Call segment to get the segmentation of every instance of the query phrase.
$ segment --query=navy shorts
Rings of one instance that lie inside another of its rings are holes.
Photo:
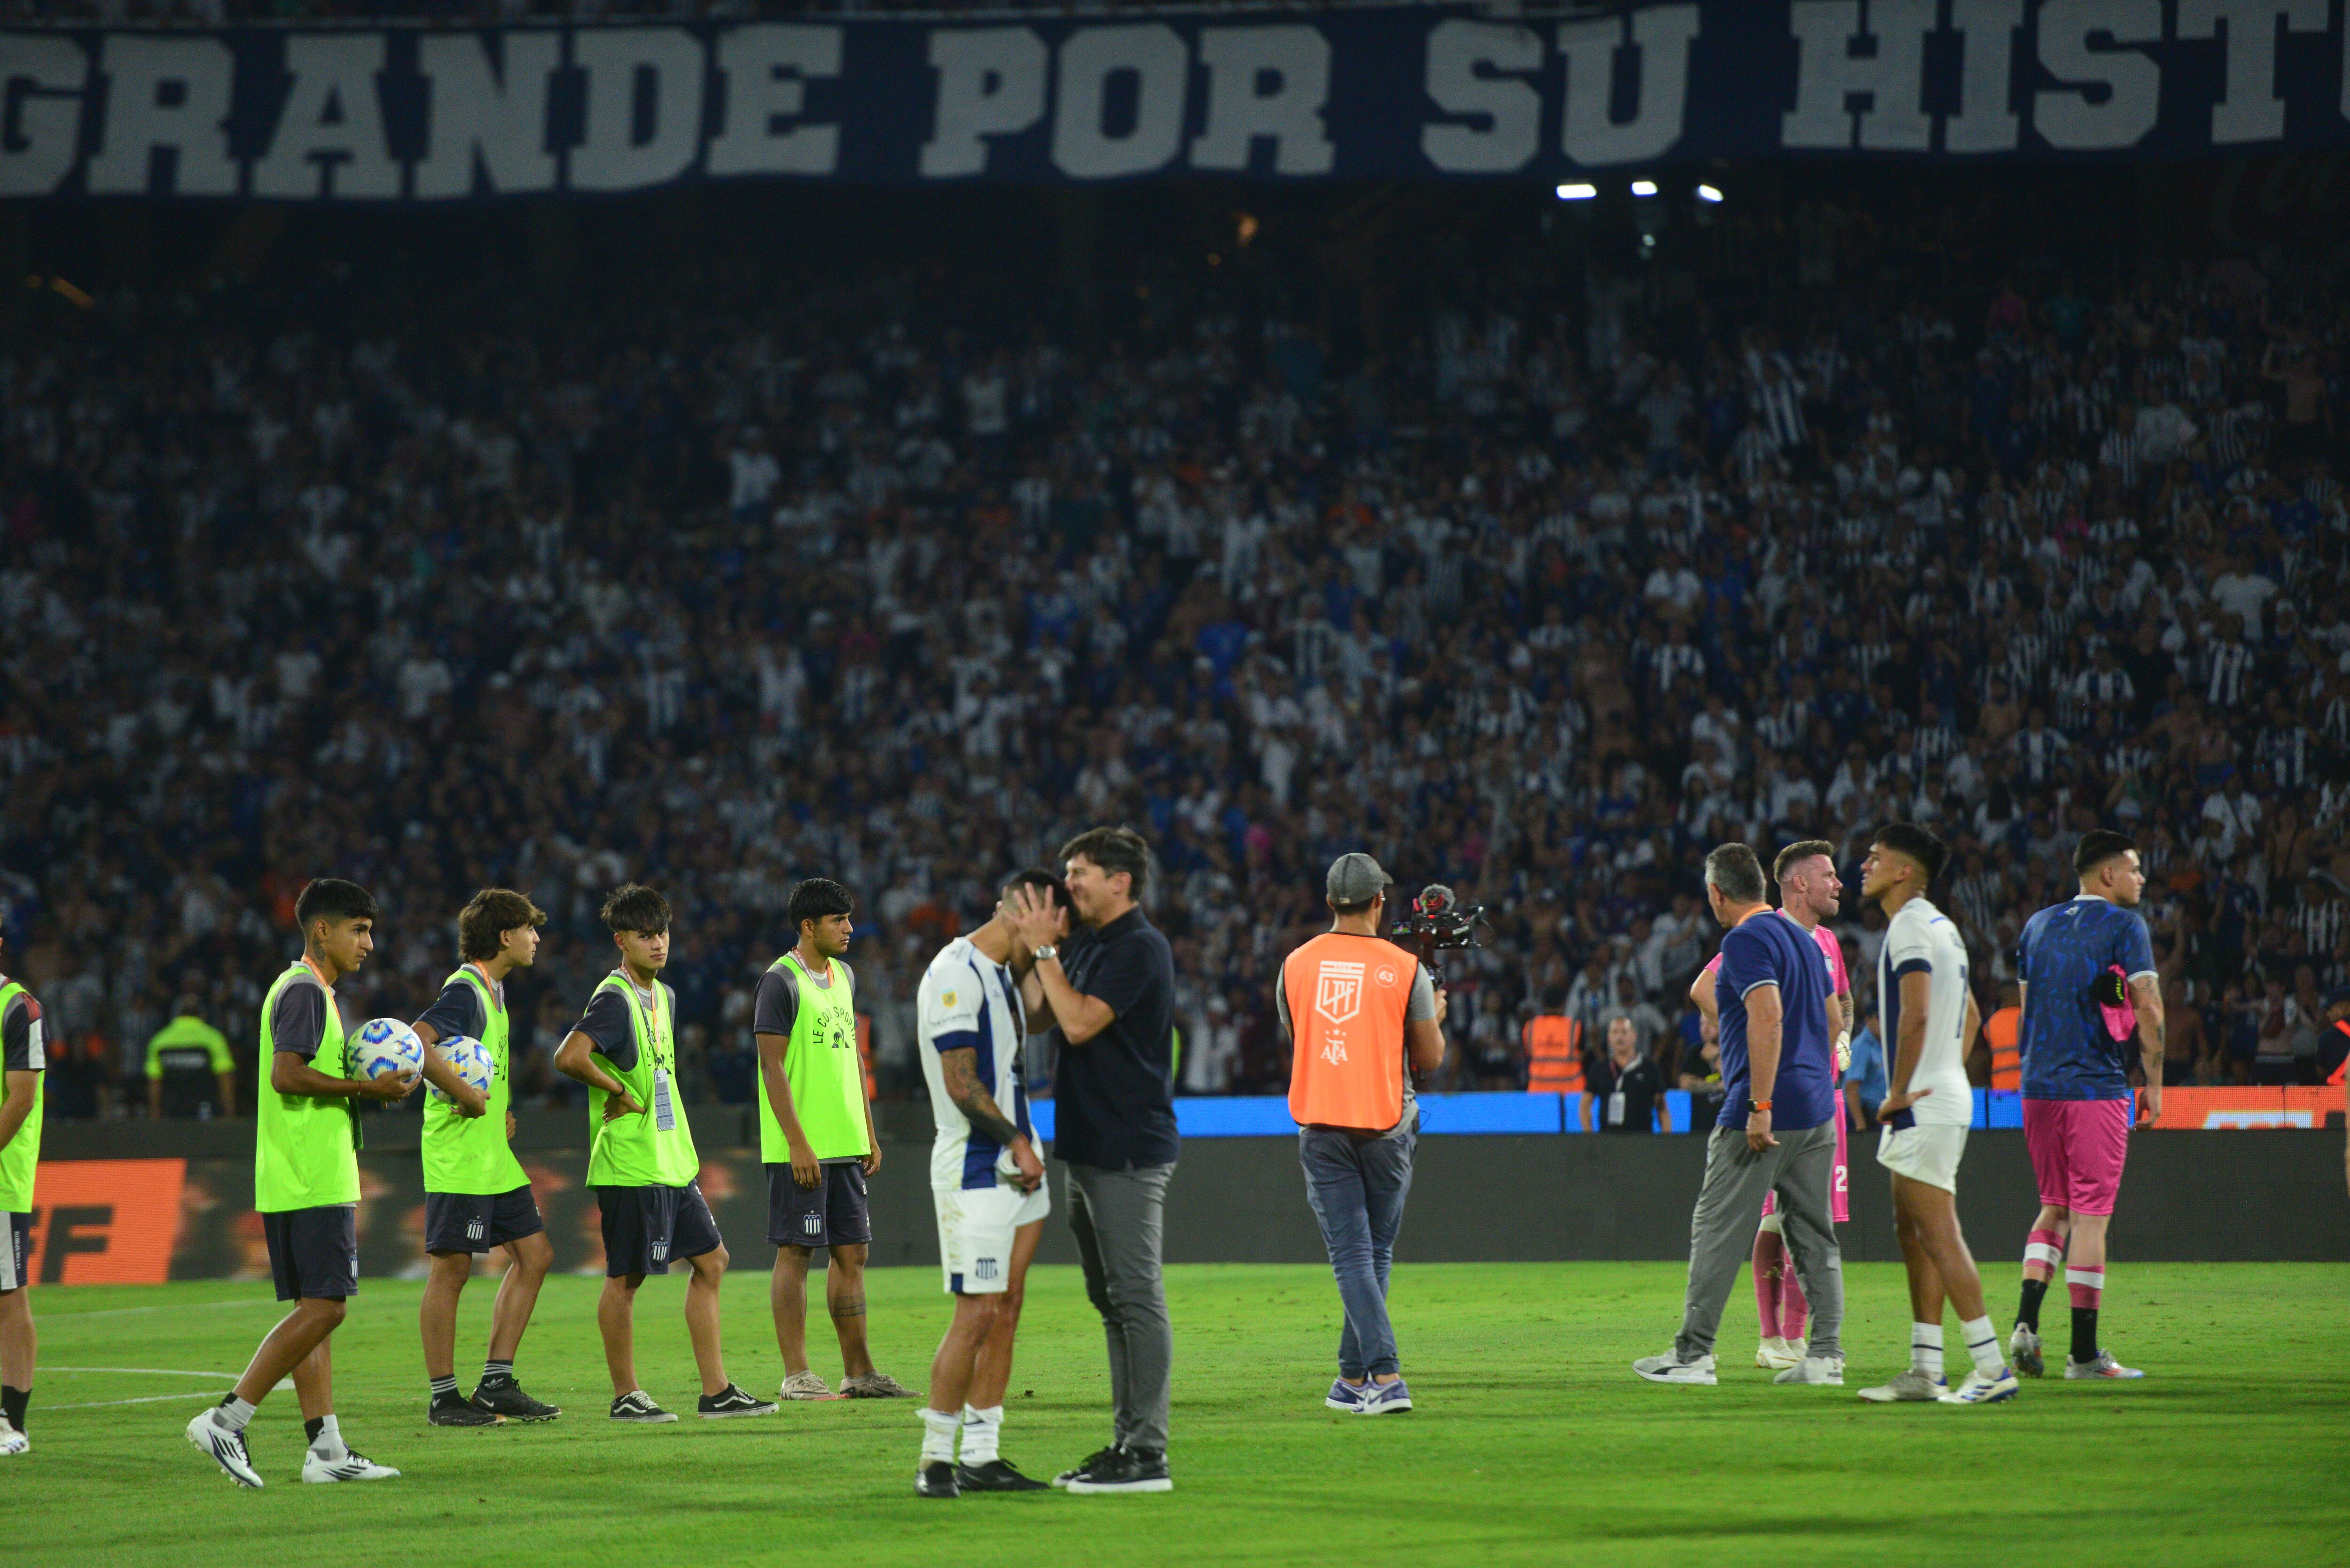
[[[671,1261],[691,1259],[719,1249],[723,1241],[713,1217],[696,1182],[683,1186],[598,1186],[594,1189],[598,1200],[608,1278],[667,1273]]]
[[[355,1203],[265,1213],[262,1218],[277,1300],[346,1298],[357,1293],[358,1257]]]
[[[788,1164],[766,1164],[770,1201],[769,1239],[774,1245],[812,1248],[869,1243],[871,1235],[865,1172],[860,1162],[853,1159],[821,1163],[821,1179],[814,1188],[801,1189]]]
[[[7,1222],[5,1240],[0,1240],[0,1293],[9,1293],[26,1286],[30,1282],[32,1214],[28,1212],[6,1211],[5,1217]]]
[[[430,1253],[487,1252],[514,1241],[545,1231],[545,1223],[527,1183],[506,1192],[495,1194],[426,1193],[425,1250]]]

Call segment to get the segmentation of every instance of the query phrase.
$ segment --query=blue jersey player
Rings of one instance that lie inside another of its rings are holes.
[[[2142,1373],[2122,1366],[2098,1345],[2097,1324],[2105,1277],[2106,1233],[2114,1210],[2132,1124],[2150,1127],[2161,1113],[2164,1007],[2146,922],[2137,910],[2146,879],[2137,852],[2124,835],[2098,829],[2082,836],[2074,858],[2080,890],[2073,900],[2038,912],[2025,926],[2016,956],[2022,1011],[2020,1027],[2023,1126],[2042,1204],[2025,1248],[2022,1296],[2009,1357],[2019,1372],[2040,1376],[2044,1366],[2038,1329],[2040,1304],[2059,1262],[2064,1262],[2072,1307],[2072,1344],[2064,1376],[2069,1378],[2137,1378]],[[2144,1084],[2134,1097],[2128,1073],[2133,1041],[2142,1065]]]

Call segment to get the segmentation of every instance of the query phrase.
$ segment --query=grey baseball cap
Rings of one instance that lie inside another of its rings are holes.
[[[1332,863],[1326,878],[1328,898],[1342,904],[1358,904],[1367,901],[1392,884],[1393,880],[1368,853],[1352,852],[1341,856]]]

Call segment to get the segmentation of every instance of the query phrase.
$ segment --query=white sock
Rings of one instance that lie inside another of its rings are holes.
[[[310,1446],[312,1451],[328,1460],[338,1460],[348,1456],[348,1450],[340,1435],[338,1417],[331,1414],[321,1418],[321,1430]]]
[[[255,1407],[233,1395],[225,1401],[214,1408],[213,1417],[217,1424],[231,1431],[243,1432],[255,1414]]]
[[[1931,1379],[1941,1379],[1945,1374],[1943,1326],[1939,1324],[1912,1323],[1911,1367]]]
[[[999,1456],[999,1446],[1003,1410],[1001,1405],[983,1409],[978,1409],[966,1405],[962,1415],[962,1459],[966,1464],[978,1465],[994,1461]]]
[[[921,1457],[923,1463],[954,1462],[956,1437],[961,1425],[956,1414],[925,1408],[920,1413],[925,1428]]]
[[[1995,1376],[2005,1367],[2005,1357],[1999,1342],[1999,1336],[1990,1315],[1962,1322],[1961,1332],[1977,1373],[1987,1377]]]

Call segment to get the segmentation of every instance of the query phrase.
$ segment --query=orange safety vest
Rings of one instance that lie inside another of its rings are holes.
[[[1381,938],[1326,931],[1293,952],[1283,965],[1283,990],[1295,1039],[1289,1107],[1297,1123],[1376,1131],[1392,1127],[1402,1118],[1405,1063],[1405,1016],[1419,963],[1411,954]]]
[[[2350,1057],[2345,1057],[2345,1061],[2339,1064],[2326,1081],[2329,1085],[2345,1085],[2345,1094],[2350,1094]],[[2350,1019],[2335,1023],[2334,1028],[2346,1036],[2350,1036]]]
[[[1982,1025],[1983,1034],[1991,1052],[1991,1089],[2009,1091],[2020,1090],[2021,1085],[2020,1030],[2021,1008],[2010,1006],[1997,1009]]]
[[[1583,1093],[1586,1088],[1581,1052],[1582,1023],[1564,1014],[1544,1014],[1530,1019],[1521,1032],[1528,1060],[1527,1090],[1532,1093]]]

